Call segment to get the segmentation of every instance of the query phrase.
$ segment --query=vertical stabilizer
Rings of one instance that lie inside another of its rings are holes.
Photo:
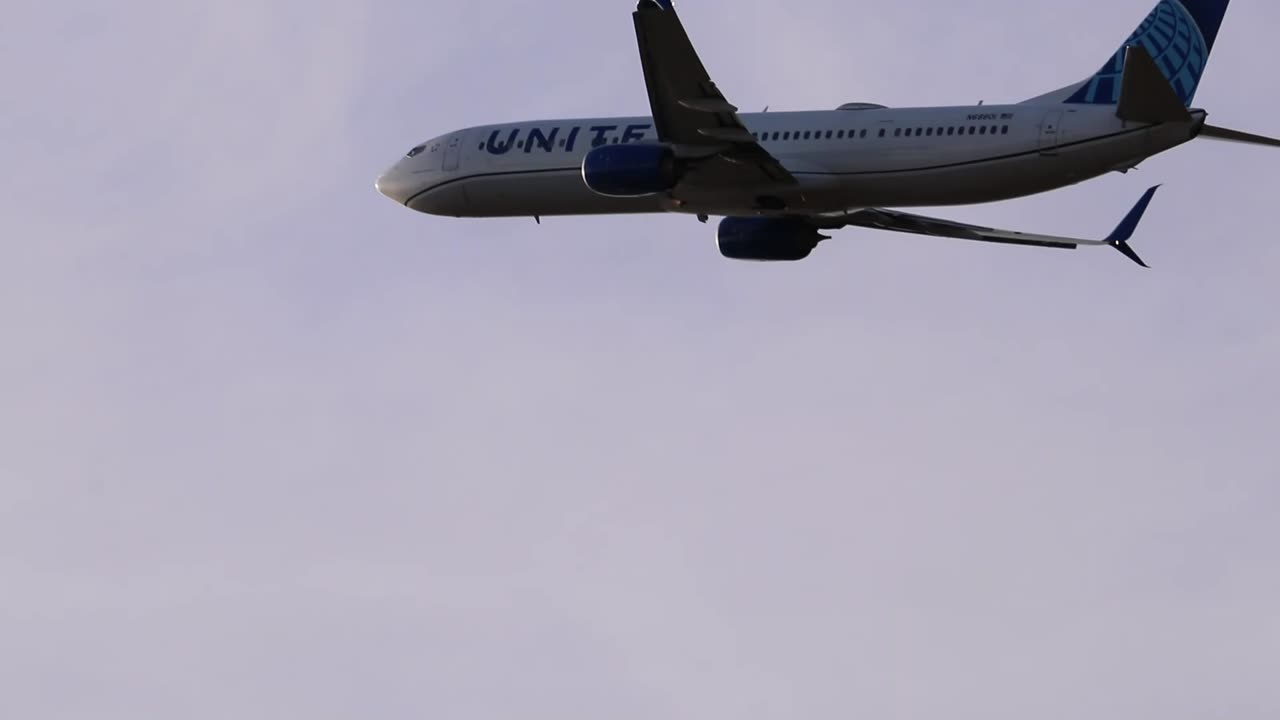
[[[1027,102],[1097,105],[1114,105],[1119,103],[1128,47],[1143,47],[1169,83],[1184,107],[1190,107],[1217,37],[1230,0],[1161,0],[1150,14],[1097,73],[1083,82],[1036,98]]]

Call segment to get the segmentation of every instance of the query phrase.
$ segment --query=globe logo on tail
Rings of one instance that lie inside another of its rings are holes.
[[[1146,49],[1185,105],[1190,106],[1208,59],[1209,52],[1203,33],[1186,7],[1178,0],[1163,0],[1151,13],[1105,66],[1070,97],[1066,102],[1081,104],[1115,104],[1119,103],[1126,48],[1130,46],[1141,46]]]

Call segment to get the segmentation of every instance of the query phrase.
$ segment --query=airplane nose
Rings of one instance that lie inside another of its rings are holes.
[[[405,204],[412,192],[409,174],[396,165],[382,174],[375,182],[375,188],[378,192],[401,205]]]

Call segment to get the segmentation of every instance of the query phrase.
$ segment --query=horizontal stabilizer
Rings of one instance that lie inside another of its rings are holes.
[[[1185,106],[1146,49],[1141,46],[1131,46],[1127,48],[1121,88],[1121,93],[1116,114],[1122,120],[1142,123],[1183,122],[1190,121],[1191,117]]]
[[[1233,142],[1274,147],[1280,147],[1280,139],[1276,139],[1209,125],[1203,125],[1199,137],[1223,141]]]

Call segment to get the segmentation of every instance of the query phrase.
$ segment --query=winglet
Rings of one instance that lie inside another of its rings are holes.
[[[1106,240],[1106,242],[1137,264],[1145,268],[1149,268],[1129,245],[1128,241],[1132,236],[1155,194],[1161,186],[1157,185],[1149,189],[1141,198]]]

